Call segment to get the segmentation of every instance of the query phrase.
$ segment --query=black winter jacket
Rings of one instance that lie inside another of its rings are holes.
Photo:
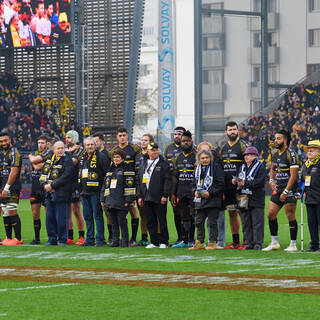
[[[148,190],[146,183],[143,183],[143,176],[147,168],[147,160],[142,164],[138,172],[137,190],[138,198],[143,198],[143,201],[151,201],[160,204],[162,196],[167,198],[171,195],[172,185],[172,178],[170,166],[167,160],[166,160],[161,156],[159,156],[159,160],[153,170],[149,184]]]
[[[310,185],[305,187],[305,191],[306,195],[305,200],[305,204],[316,204],[316,205],[320,204],[320,160],[316,165],[312,165],[308,168],[306,168],[305,164],[303,165],[302,170],[301,180],[305,183],[305,177],[307,176],[311,176]]]
[[[100,201],[105,203],[105,207],[108,209],[129,210],[129,207],[124,204],[129,204],[133,202],[136,198],[135,177],[135,172],[129,170],[133,169],[127,164],[123,162],[117,166],[113,162],[109,170],[106,174],[101,191],[100,196]]]

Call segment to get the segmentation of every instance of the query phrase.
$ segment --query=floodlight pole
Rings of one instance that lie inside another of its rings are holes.
[[[261,12],[243,11],[219,9],[212,9],[202,8],[202,1],[195,1],[194,9],[195,21],[195,41],[194,39],[195,47],[195,133],[196,137],[195,138],[196,142],[200,142],[202,139],[202,65],[202,21],[202,15],[215,14],[260,17],[261,21],[261,110],[268,105],[268,87],[269,89],[268,79],[268,21],[267,0],[261,0]]]
[[[127,90],[124,111],[124,127],[128,130],[128,134],[129,142],[132,138],[134,119],[134,114],[136,98],[136,89],[138,80],[139,72],[138,68],[139,64],[140,51],[141,45],[141,33],[143,22],[144,0],[136,0],[135,3],[133,21],[131,39],[130,50],[130,54],[129,69]]]

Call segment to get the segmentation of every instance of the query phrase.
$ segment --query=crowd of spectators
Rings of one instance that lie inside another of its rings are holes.
[[[270,113],[266,114],[260,113],[257,115],[252,115],[250,119],[245,123],[241,124],[240,128],[240,133],[243,138],[248,141],[250,145],[255,146],[258,150],[260,154],[260,158],[270,164],[274,136],[277,131],[281,129],[285,129],[291,132],[292,141],[291,146],[298,154],[302,161],[306,161],[306,155],[303,149],[303,145],[307,145],[308,141],[312,140],[319,139],[320,115],[320,87],[319,80],[306,86],[302,84],[297,84],[286,92],[279,106]]]
[[[68,111],[62,109],[62,103],[49,103],[42,98],[38,97],[34,89],[28,89],[22,88],[16,76],[12,73],[8,72],[0,73],[0,131],[4,130],[8,130],[10,136],[14,144],[22,153],[37,149],[37,137],[45,133],[56,140],[62,139],[67,131],[72,129],[77,131],[81,134],[83,130],[79,129],[75,121],[69,119]]]

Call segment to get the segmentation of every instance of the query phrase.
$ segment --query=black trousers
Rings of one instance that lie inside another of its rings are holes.
[[[319,249],[319,235],[320,215],[320,204],[306,204],[308,220],[308,224],[310,235],[311,240],[310,245],[310,249],[317,250]]]
[[[169,236],[168,232],[166,215],[167,213],[167,204],[163,205],[150,201],[145,201],[144,204],[147,216],[147,224],[148,230],[150,235],[151,243],[157,246],[160,244],[164,244],[168,245]],[[159,224],[160,233],[158,235],[158,222]]]
[[[129,236],[128,231],[127,220],[126,216],[128,211],[122,210],[120,210],[112,208],[109,213],[110,213],[110,217],[112,226],[112,230],[113,236],[112,241],[116,243],[119,243],[120,233],[119,226],[121,230],[122,241],[122,245],[128,244]]]

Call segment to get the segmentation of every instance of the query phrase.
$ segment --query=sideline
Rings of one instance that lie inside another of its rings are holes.
[[[58,287],[67,286],[72,286],[78,284],[76,283],[64,283],[62,284],[51,285],[35,286],[30,287],[14,288],[6,288],[0,289],[0,294],[1,292],[14,291],[22,291],[26,290],[41,289],[45,289]],[[1,313],[0,316],[3,316]]]

